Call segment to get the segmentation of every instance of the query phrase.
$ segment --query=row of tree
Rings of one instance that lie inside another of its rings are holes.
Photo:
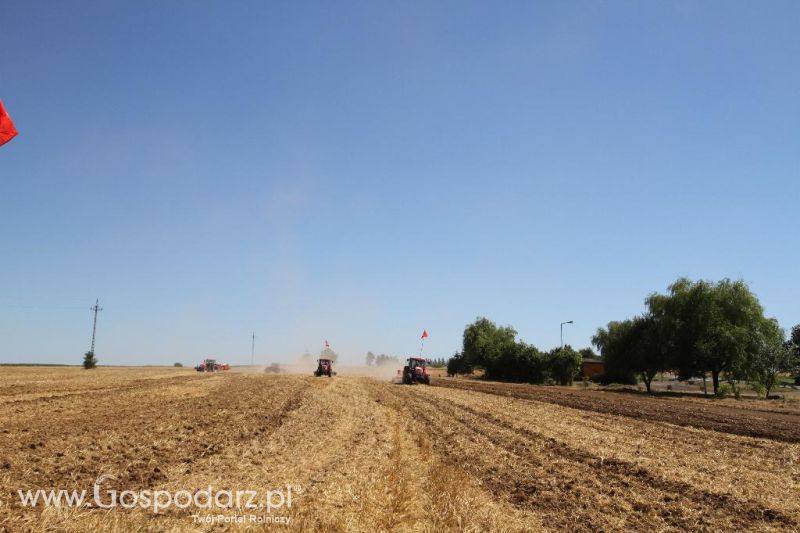
[[[472,373],[474,366],[483,368],[486,379],[535,383],[555,382],[565,385],[571,384],[581,365],[582,355],[569,346],[542,352],[532,345],[516,340],[517,333],[512,326],[499,326],[485,318],[479,318],[464,330],[462,351],[449,359],[447,366],[449,375]]]
[[[697,281],[681,278],[669,286],[666,294],[653,293],[645,299],[647,309],[642,315],[627,320],[610,322],[606,328],[600,328],[591,341],[600,351],[605,364],[607,380],[626,382],[639,375],[649,391],[653,379],[660,372],[675,371],[680,379],[711,376],[715,394],[719,391],[721,376],[733,380],[751,380],[763,386],[767,395],[775,384],[779,373],[795,371],[800,363],[800,326],[795,327],[789,341],[774,318],[767,318],[757,298],[743,281],[722,280],[718,282]]]
[[[399,357],[382,354],[376,356],[371,351],[366,354],[366,366],[373,366],[396,365],[400,362]]]

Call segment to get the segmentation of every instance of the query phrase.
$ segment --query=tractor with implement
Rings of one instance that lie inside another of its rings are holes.
[[[317,368],[314,372],[314,376],[319,377],[325,375],[331,377],[336,374],[333,370],[333,360],[326,358],[321,358],[317,360],[318,365]]]
[[[402,371],[402,382],[405,384],[421,383],[430,384],[430,376],[428,370],[426,359],[412,356],[407,359],[407,362]]]
[[[226,363],[219,363],[214,359],[208,358],[198,365],[194,367],[196,371],[201,372],[207,372],[226,371],[230,369],[230,365]]]

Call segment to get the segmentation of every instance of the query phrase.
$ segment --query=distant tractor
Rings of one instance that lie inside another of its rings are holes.
[[[314,373],[315,376],[319,377],[325,375],[331,377],[336,374],[333,370],[333,360],[325,358],[321,358],[317,360],[318,366]]]
[[[194,368],[199,372],[213,372],[217,370],[216,365],[216,359],[205,359],[204,361]]]
[[[426,359],[417,357],[409,357],[406,366],[404,366],[402,379],[403,383],[408,384],[419,383],[430,384],[430,376],[428,371]]]
[[[230,369],[229,364],[223,363],[217,363],[215,359],[208,358],[198,365],[194,367],[196,371],[201,372],[207,372],[226,371]]]

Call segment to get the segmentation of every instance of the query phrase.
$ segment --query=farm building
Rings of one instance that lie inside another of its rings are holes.
[[[584,358],[582,362],[581,371],[580,377],[590,379],[595,375],[605,373],[604,363],[602,360],[595,358]]]

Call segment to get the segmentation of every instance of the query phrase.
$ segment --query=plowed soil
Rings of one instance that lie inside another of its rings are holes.
[[[616,391],[578,390],[573,388],[547,387],[523,384],[511,384],[458,379],[441,379],[436,381],[436,385],[516,398],[556,404],[583,410],[707,429],[715,431],[794,442],[800,442],[800,411],[783,405],[769,406],[769,402],[744,401],[734,405],[714,399],[667,397]]]
[[[437,386],[397,385],[370,378],[230,373],[202,374],[176,369],[38,369],[6,369],[0,378],[0,531],[198,531],[265,528],[258,524],[197,523],[192,517],[199,510],[171,508],[155,513],[148,509],[22,506],[16,491],[32,489],[90,489],[98,475],[109,474],[116,478],[103,485],[121,490],[198,490],[212,485],[216,489],[265,491],[290,485],[296,490],[292,506],[272,513],[288,516],[290,524],[266,526],[291,531],[646,531],[800,530],[800,445],[780,431],[792,411],[773,412],[770,402],[752,403],[753,409],[709,404],[705,424],[680,422],[679,415],[651,416],[651,412],[690,413],[699,402],[616,394],[602,404],[603,393],[440,379]],[[615,402],[637,406],[611,410]],[[247,515],[233,508],[222,515]],[[725,421],[726,414],[747,422]]]

